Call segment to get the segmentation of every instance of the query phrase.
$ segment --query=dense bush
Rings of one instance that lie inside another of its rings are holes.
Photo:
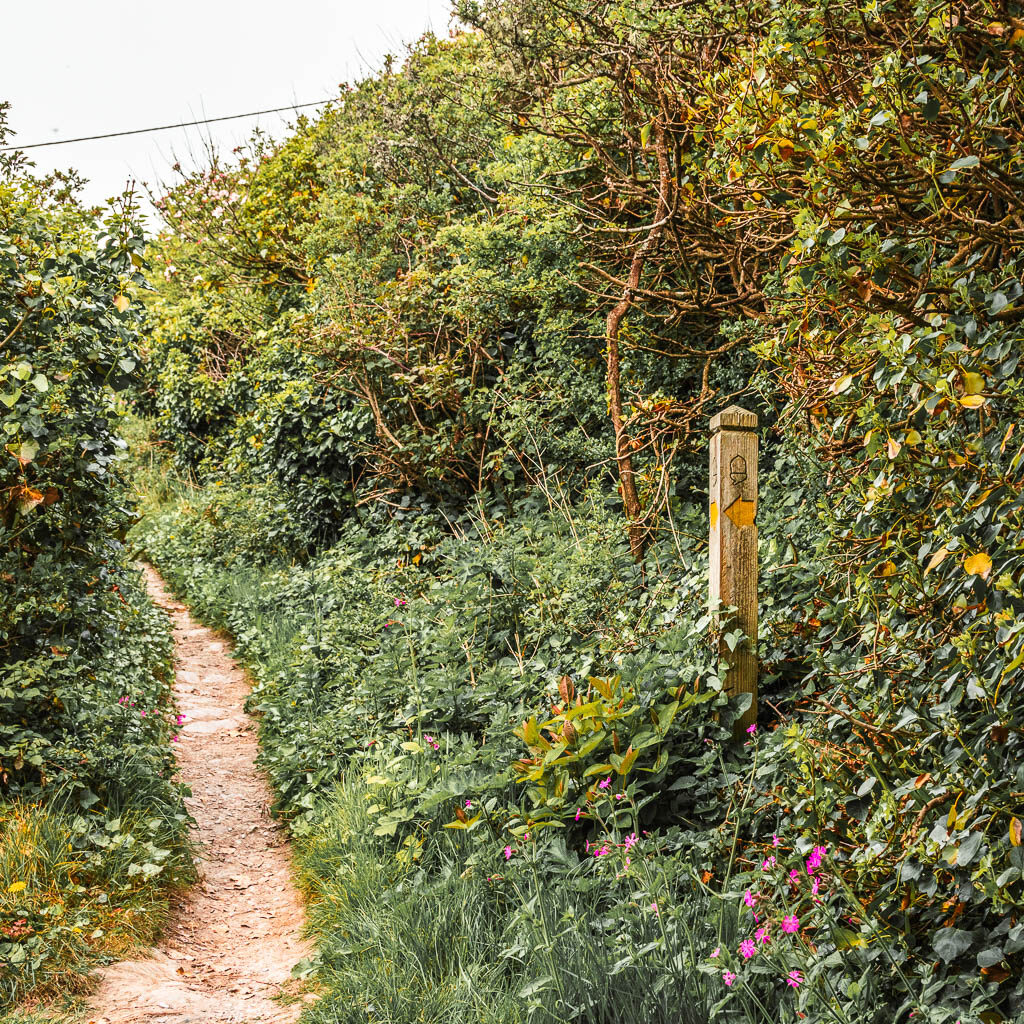
[[[82,967],[155,932],[170,888],[183,882],[189,870],[184,811],[171,753],[171,643],[167,622],[149,603],[122,544],[132,517],[119,463],[127,444],[117,435],[118,397],[135,365],[140,305],[128,297],[138,283],[143,242],[126,211],[99,224],[82,212],[59,182],[36,180],[14,159],[5,160],[0,186],[0,740],[0,1003],[34,989],[73,984]]]

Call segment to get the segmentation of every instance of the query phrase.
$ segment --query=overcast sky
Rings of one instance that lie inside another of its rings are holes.
[[[449,31],[450,0],[133,0],[40,0],[3,6],[4,53],[0,65],[0,99],[11,102],[10,125],[16,133],[10,142],[26,144],[215,117],[309,102],[337,95],[339,83],[356,80],[379,66],[385,53],[401,54],[404,46],[429,28],[441,36]],[[39,170],[74,167],[90,179],[86,200],[97,203],[121,192],[129,178],[151,182],[165,179],[176,157],[189,164],[188,151],[200,152],[205,132],[227,151],[244,140],[256,125],[280,135],[290,116],[282,113],[206,126],[28,150]]]

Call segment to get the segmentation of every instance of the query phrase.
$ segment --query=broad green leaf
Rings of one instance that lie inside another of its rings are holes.
[[[948,927],[939,929],[933,938],[932,945],[935,952],[944,962],[949,963],[963,954],[970,948],[972,941],[970,934],[966,931],[956,928]]]

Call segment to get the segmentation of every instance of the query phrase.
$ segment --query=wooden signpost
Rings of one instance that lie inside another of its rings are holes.
[[[723,638],[722,651],[729,663],[725,690],[731,695],[751,693],[751,705],[736,725],[736,736],[742,736],[748,726],[756,721],[758,670],[756,648],[758,618],[757,501],[758,447],[756,414],[736,406],[731,406],[712,417],[710,424],[710,598],[713,605],[736,608],[735,616],[721,623],[722,633],[740,629],[746,638],[731,651]]]

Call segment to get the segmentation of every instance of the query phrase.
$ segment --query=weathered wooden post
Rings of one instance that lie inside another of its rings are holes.
[[[736,607],[735,617],[722,624],[724,634],[730,628],[739,628],[747,638],[731,652],[723,639],[721,649],[729,662],[725,690],[730,694],[751,693],[751,705],[736,725],[736,736],[741,736],[757,716],[757,686],[758,670],[756,648],[758,620],[758,564],[756,515],[758,494],[758,464],[757,415],[738,406],[730,406],[712,417],[710,424],[710,598],[712,603],[720,602],[722,607]]]

